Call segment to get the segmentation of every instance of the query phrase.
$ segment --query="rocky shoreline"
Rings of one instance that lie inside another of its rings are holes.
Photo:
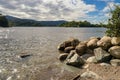
[[[86,41],[81,41],[77,39],[73,38],[71,38],[65,41],[58,45],[57,49],[58,49],[60,53],[59,58],[59,60],[63,62],[68,65],[74,66],[80,68],[86,68],[88,67],[87,64],[98,64],[106,66],[120,66],[120,37],[112,37],[104,36],[101,38],[92,37]],[[85,79],[87,77],[97,80],[103,80],[102,78],[98,77],[98,75],[93,72],[92,72],[88,70],[89,71],[87,71],[80,75],[74,78],[73,80],[78,80],[78,78],[83,78],[83,75]]]

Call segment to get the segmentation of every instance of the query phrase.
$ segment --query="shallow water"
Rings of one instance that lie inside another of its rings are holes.
[[[82,41],[85,40],[89,39],[88,38],[93,36],[98,37],[102,37],[104,34],[105,29],[103,28],[67,28],[49,27],[14,27],[10,28],[0,28],[0,80],[59,80],[59,78],[61,75],[62,74],[66,74],[65,71],[70,72],[76,72],[77,70],[77,68],[71,67],[61,63],[57,58],[59,54],[59,53],[56,48],[58,44],[65,40],[69,39],[71,37],[77,38]],[[19,55],[22,52],[30,54],[32,54],[33,55],[24,59],[20,58]]]

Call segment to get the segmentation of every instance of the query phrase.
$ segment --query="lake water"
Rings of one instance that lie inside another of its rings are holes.
[[[48,27],[14,27],[10,28],[0,28],[0,80],[59,80],[61,76],[61,75],[68,74],[72,72],[77,72],[77,70],[76,68],[65,65],[59,61],[57,57],[58,57],[59,53],[56,48],[58,44],[65,40],[69,39],[71,37],[77,38],[82,41],[85,40],[86,40],[90,37],[101,37],[104,35],[105,29],[103,28],[70,28]],[[20,58],[19,55],[21,53],[28,53],[33,55],[29,57],[28,57],[24,59]]]

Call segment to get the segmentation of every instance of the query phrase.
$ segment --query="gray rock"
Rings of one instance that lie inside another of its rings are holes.
[[[68,54],[66,53],[62,53],[64,54],[60,54],[58,58],[59,58],[60,61],[63,61],[67,58]]]
[[[106,62],[111,61],[109,60],[113,57],[111,55],[100,47],[101,48],[98,48],[94,49],[94,51],[95,57],[98,62]]]
[[[82,73],[80,77],[84,79],[88,79],[99,80],[103,80],[99,75],[94,72],[90,71],[85,71],[87,72]]]
[[[75,49],[78,55],[80,56],[85,53],[85,52],[87,48],[86,44],[84,43],[79,43],[78,47],[77,45]]]
[[[20,58],[25,58],[30,56],[33,55],[26,52],[21,52],[19,55]]]
[[[120,45],[120,37],[113,37],[111,41],[112,45]]]
[[[112,56],[116,58],[120,58],[120,46],[114,46],[110,48],[109,51]]]
[[[97,46],[101,47],[106,50],[108,50],[108,48],[110,48],[112,46],[111,41],[112,38],[107,36],[105,36],[101,38],[102,39],[97,42]]]
[[[93,57],[89,57],[86,61],[88,63],[97,63],[97,61],[95,57],[96,56],[91,56]]]
[[[69,59],[68,58],[66,64],[69,65],[70,65],[74,66],[79,67],[85,63],[83,59],[77,54],[73,54],[75,55]]]
[[[65,53],[69,53],[70,51],[76,49],[72,46],[68,47],[67,46],[64,50]]]
[[[112,59],[110,62],[112,66],[120,66],[120,59]]]
[[[71,59],[71,56],[72,58],[74,54],[77,54],[75,50],[71,50],[70,55],[69,53],[66,59]]]
[[[91,49],[97,48],[97,42],[100,41],[96,38],[91,39],[87,44],[87,47]]]

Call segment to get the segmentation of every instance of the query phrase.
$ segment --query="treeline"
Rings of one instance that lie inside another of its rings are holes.
[[[69,21],[71,22],[67,22],[60,25],[58,26],[65,27],[105,27],[107,25],[103,24],[91,24],[90,22],[86,21]]]
[[[4,17],[1,13],[0,16],[0,27],[9,27],[9,23],[5,16]]]

